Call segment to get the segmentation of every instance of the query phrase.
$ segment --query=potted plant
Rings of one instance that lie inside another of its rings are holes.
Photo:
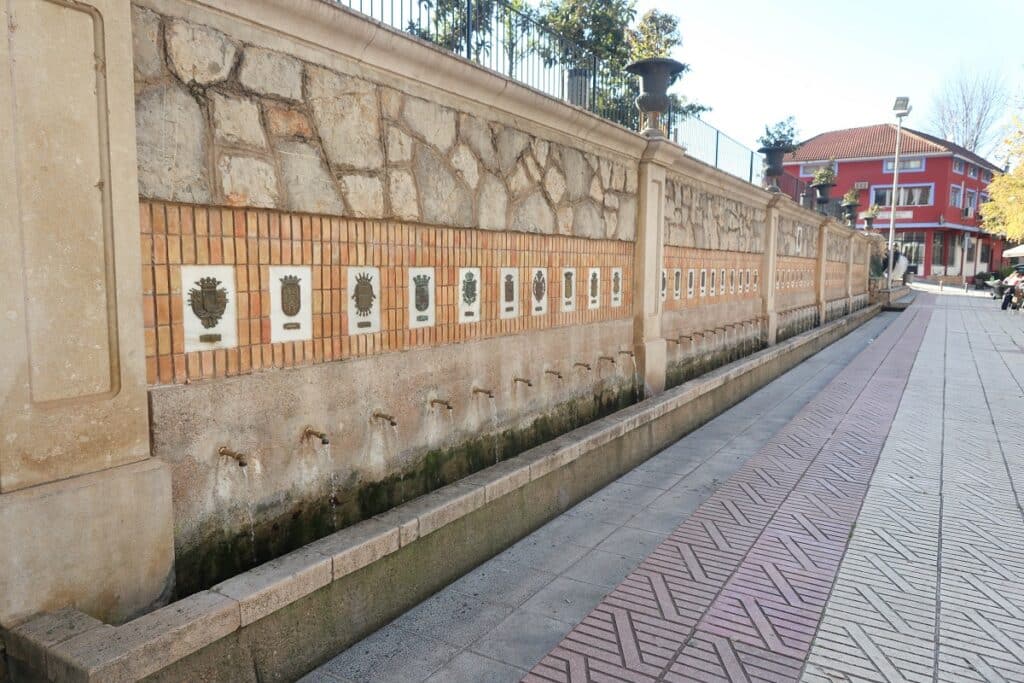
[[[859,206],[859,190],[851,188],[843,196],[841,204],[843,210],[843,214],[850,226],[854,225],[856,218],[856,210]]]
[[[829,196],[831,188],[835,186],[836,174],[834,168],[834,161],[830,161],[829,163],[819,168],[815,171],[811,185],[815,189],[816,195],[816,200],[819,205],[824,205],[828,203],[830,198]]]
[[[757,151],[765,156],[765,175],[772,180],[769,189],[776,192],[780,191],[774,178],[783,175],[783,158],[785,154],[795,151],[798,147],[795,140],[797,134],[794,125],[794,117],[790,116],[786,119],[777,123],[773,127],[765,126],[765,134],[756,140],[761,146]]]
[[[670,99],[667,93],[668,88],[685,69],[685,65],[673,59],[662,57],[657,57],[638,60],[626,66],[626,71],[640,77],[642,92],[636,99],[636,106],[647,117],[646,127],[641,133],[646,137],[662,137],[660,126],[660,116],[670,107]]]
[[[870,230],[875,224],[875,219],[878,218],[878,212],[881,211],[881,207],[876,204],[872,204],[864,214],[864,230]]]

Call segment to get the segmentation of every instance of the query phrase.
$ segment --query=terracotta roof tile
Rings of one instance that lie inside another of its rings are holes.
[[[816,161],[832,159],[849,159],[882,157],[894,154],[897,126],[893,124],[878,124],[869,126],[825,132],[807,140],[792,154],[786,156],[786,161]],[[1001,172],[1000,168],[983,158],[955,144],[925,133],[904,127],[900,146],[901,154],[935,154],[950,153],[955,154],[994,172]]]

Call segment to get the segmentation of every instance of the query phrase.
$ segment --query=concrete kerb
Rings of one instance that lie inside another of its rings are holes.
[[[277,680],[299,675],[369,633],[641,462],[785,371],[878,314],[880,305],[871,306],[720,368],[371,519],[362,522],[119,627],[108,626],[71,608],[38,617],[4,634],[13,679],[64,681],[132,681],[154,676],[154,681],[208,675],[231,662],[235,668],[231,680]],[[335,620],[313,638],[292,637],[298,609],[322,630],[321,620]],[[277,649],[259,653],[249,639],[259,636],[263,644],[276,631],[289,640],[287,657]],[[348,593],[371,591],[381,604]]]

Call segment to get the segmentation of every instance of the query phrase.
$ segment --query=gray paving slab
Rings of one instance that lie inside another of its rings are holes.
[[[515,680],[534,666],[659,543],[664,540],[695,508],[716,492],[760,447],[781,429],[895,319],[896,313],[879,316],[757,392],[503,552],[313,672],[309,681],[393,680],[400,681]]]

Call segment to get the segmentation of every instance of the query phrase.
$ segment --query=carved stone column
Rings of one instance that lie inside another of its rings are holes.
[[[119,0],[0,0],[0,15],[6,38],[0,42],[0,171],[0,308],[3,314],[0,338],[0,392],[5,398],[0,410],[0,626],[34,614],[72,604],[102,619],[122,619],[161,599],[174,574],[169,474],[166,467],[150,460],[141,296],[141,273],[130,4]]]
[[[825,289],[827,262],[827,242],[830,238],[829,233],[829,222],[825,221],[820,224],[818,230],[818,249],[816,257],[815,299],[818,312],[819,324],[823,324],[826,319],[826,293]]]
[[[675,159],[682,157],[683,149],[664,139],[650,139],[640,163],[639,174],[639,202],[638,225],[634,256],[634,344],[637,361],[643,377],[645,397],[663,393],[666,383],[667,343],[662,334],[660,287],[660,276],[663,260],[665,190],[667,171]]]
[[[762,259],[760,284],[762,304],[762,314],[767,320],[766,342],[770,346],[776,343],[778,332],[778,317],[775,300],[779,222],[779,212],[778,205],[784,195],[776,194],[770,198],[766,210],[764,251]]]

